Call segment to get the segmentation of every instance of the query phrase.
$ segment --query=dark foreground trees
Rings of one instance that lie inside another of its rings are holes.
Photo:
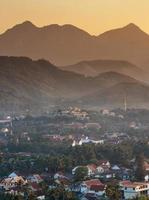
[[[78,167],[75,171],[74,180],[76,182],[83,181],[88,175],[88,171],[87,167],[82,167],[84,166],[80,167],[82,166]]]
[[[145,173],[144,161],[145,161],[144,155],[145,154],[141,153],[137,155],[136,160],[136,173],[135,173],[137,181],[144,181]]]
[[[137,197],[132,200],[149,200],[149,197],[145,196],[139,196],[141,197]]]
[[[116,184],[109,184],[106,189],[106,194],[109,199],[110,200],[120,200],[121,198],[121,194],[119,186]]]
[[[78,199],[74,193],[70,191],[65,191],[63,187],[58,187],[56,188],[48,191],[48,192],[46,196],[46,200],[78,200]]]

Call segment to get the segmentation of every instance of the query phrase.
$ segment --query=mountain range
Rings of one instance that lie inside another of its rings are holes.
[[[92,61],[84,61],[77,63],[73,65],[60,67],[60,69],[61,69],[74,72],[80,74],[84,75],[87,77],[94,77],[102,73],[107,72],[113,71],[114,72],[120,73],[125,75],[130,76],[138,80],[146,82],[149,82],[149,77],[145,70],[144,70],[129,62],[120,60],[94,60]]]
[[[130,107],[144,107],[144,105],[148,106],[149,104],[148,100],[149,96],[149,86],[146,84],[128,76],[119,73],[113,72],[108,72],[102,73],[95,77],[87,77],[75,73],[62,70],[55,66],[49,62],[44,60],[39,60],[35,61],[29,58],[23,57],[14,57],[0,56],[0,107],[1,111],[16,112],[23,112],[28,109],[35,113],[39,113],[47,110],[56,105],[61,106],[66,106],[71,105],[75,106],[79,105],[84,106],[89,108],[98,107],[102,107],[123,106],[124,98],[126,95],[128,98],[128,102]]]
[[[23,23],[15,26],[4,33],[0,35],[0,55],[13,56],[25,56],[29,57],[33,59],[39,59],[43,58],[49,61],[58,66],[71,65],[82,61],[95,60],[122,60],[127,61],[135,65],[140,67],[144,70],[149,71],[148,67],[149,63],[149,35],[141,30],[139,27],[132,23],[124,27],[113,30],[111,30],[97,36],[93,36],[86,32],[74,26],[70,25],[65,25],[61,26],[56,24],[43,27],[39,28],[34,25],[31,22],[27,21]]]
[[[39,113],[50,109],[54,106],[68,106],[70,105],[90,108],[105,107],[123,107],[125,97],[129,107],[149,107],[149,67],[149,35],[142,31],[139,27],[134,24],[130,24],[122,28],[111,30],[97,36],[93,36],[86,32],[72,25],[66,25],[60,26],[55,24],[39,28],[34,25],[31,22],[27,21],[17,25],[0,35],[0,105],[1,111],[22,112],[26,110],[32,110],[32,112]]]

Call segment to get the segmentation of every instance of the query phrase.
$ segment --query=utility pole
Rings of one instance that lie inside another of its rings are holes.
[[[127,110],[127,99],[125,94],[124,99],[124,109],[126,113]]]

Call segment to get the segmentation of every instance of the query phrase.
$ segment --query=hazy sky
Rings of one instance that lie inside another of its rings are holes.
[[[28,20],[32,21],[35,25],[40,26],[56,23],[59,24],[72,24],[81,28],[89,32],[89,33],[98,35],[100,33],[110,29],[120,27],[132,22],[139,26],[145,31],[149,33],[149,0],[0,0],[0,32],[4,32],[8,28],[9,28],[18,23]]]

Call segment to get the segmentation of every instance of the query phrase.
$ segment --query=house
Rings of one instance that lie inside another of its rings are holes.
[[[97,166],[96,171],[97,174],[101,174],[105,172],[104,167],[100,166]]]
[[[84,137],[86,138],[81,138],[80,142],[79,140],[79,145],[92,143],[92,141],[88,138],[90,137]]]
[[[94,164],[90,164],[86,166],[88,170],[88,176],[94,175],[96,172],[97,166]]]
[[[10,178],[15,178],[19,176],[14,172],[12,173],[7,177]]]
[[[42,182],[43,181],[42,177],[38,174],[34,174],[32,175],[28,177],[27,176],[27,180],[31,182],[32,183],[37,183],[37,184]]]
[[[136,197],[138,197],[142,195],[148,196],[149,194],[149,183],[141,182],[136,182],[126,181],[122,181],[118,184],[120,185],[120,189],[122,193],[122,198],[127,200],[128,199],[132,199]]]
[[[15,188],[16,186],[23,185],[27,184],[27,180],[26,180],[21,176],[18,175],[14,172],[10,174],[7,178],[3,179],[0,183],[0,187],[5,189],[6,190],[10,190],[11,188]]]
[[[111,169],[114,171],[120,171],[120,167],[118,165],[114,165],[114,167],[113,165]]]
[[[88,177],[95,175],[101,174],[107,172],[109,172],[110,166],[110,165],[109,161],[105,160],[101,160],[103,161],[99,161],[97,165],[95,164],[89,164],[86,166],[77,166],[73,169],[72,170],[72,175],[75,175],[75,172],[77,168],[82,167],[86,167],[88,171]]]
[[[106,170],[107,168],[107,170],[110,169],[111,165],[109,161],[107,160],[99,160],[97,163],[97,165],[101,167]]]
[[[81,193],[85,194],[89,193],[88,194],[90,193],[91,194],[96,194],[98,196],[103,196],[105,193],[106,187],[107,186],[102,183],[101,182],[99,179],[90,179],[92,180],[83,181],[80,186],[80,189]]]
[[[77,145],[81,145],[80,146],[84,144],[104,144],[104,140],[95,140],[88,138],[90,137],[84,137],[86,138],[81,138],[78,142],[75,140],[73,141],[72,146],[73,147]]]
[[[57,172],[54,176],[54,178],[55,180],[60,179],[65,179],[69,180],[70,179],[61,172]]]
[[[110,166],[111,168],[110,162],[106,160],[99,160],[97,163],[96,171],[96,175],[97,175],[109,172],[110,170]]]
[[[67,109],[69,110],[64,110],[59,113],[63,116],[73,116],[79,119],[84,119],[88,117],[88,113],[86,111],[82,111],[81,109],[76,107],[74,108],[70,107],[72,108]]]

